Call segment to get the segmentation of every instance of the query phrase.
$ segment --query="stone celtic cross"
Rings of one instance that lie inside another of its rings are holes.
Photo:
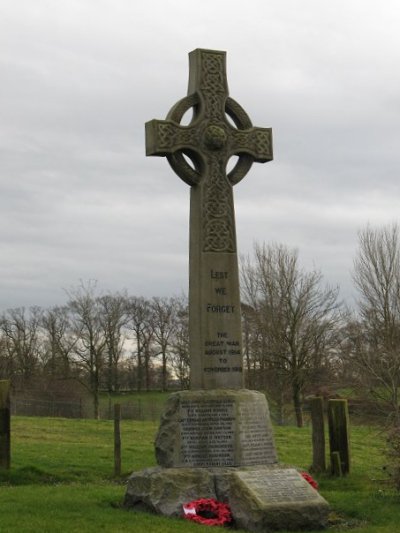
[[[165,120],[153,120],[146,123],[146,155],[166,156],[172,168],[181,179],[191,186],[190,231],[189,321],[191,389],[236,389],[243,388],[240,298],[233,196],[233,186],[247,174],[253,162],[266,162],[272,160],[272,134],[270,128],[256,128],[240,105],[228,96],[228,86],[226,76],[226,52],[198,49],[189,54],[190,66],[188,95],[173,106]],[[180,124],[184,115],[191,107],[194,114],[188,127]],[[227,163],[233,155],[238,155],[238,161],[232,170],[227,174]]]

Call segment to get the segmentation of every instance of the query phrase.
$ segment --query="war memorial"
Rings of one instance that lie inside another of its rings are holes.
[[[270,128],[254,127],[246,112],[236,101],[229,97],[226,73],[226,52],[197,49],[189,54],[190,63],[188,95],[173,106],[165,120],[152,120],[146,124],[146,155],[151,156],[164,156],[177,175],[190,186],[189,317],[191,389],[171,394],[166,404],[155,443],[155,452],[158,466],[133,473],[129,479],[125,500],[126,507],[171,516],[181,516],[183,503],[200,498],[213,498],[229,505],[235,526],[251,531],[260,532],[283,529],[312,529],[324,527],[329,509],[327,502],[304,479],[295,467],[279,464],[276,450],[267,402],[263,393],[244,389],[242,358],[241,320],[238,263],[233,195],[233,186],[243,179],[254,162],[264,163],[272,160],[272,132]],[[194,113],[189,126],[181,125],[182,118],[190,108]],[[226,171],[228,160],[235,154],[239,159],[230,173]]]

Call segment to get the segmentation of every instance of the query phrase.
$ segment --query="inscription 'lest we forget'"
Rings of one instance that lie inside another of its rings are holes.
[[[228,376],[236,373],[241,380],[242,366],[241,334],[237,335],[236,317],[234,316],[238,307],[236,303],[232,303],[231,297],[232,293],[230,286],[232,276],[229,271],[225,271],[210,269],[208,278],[209,282],[209,289],[210,299],[214,302],[207,302],[206,307],[206,313],[214,313],[213,320],[214,328],[209,328],[210,334],[204,341],[202,358],[204,362],[203,373],[214,374],[220,373]],[[237,291],[233,291],[234,296]]]
[[[226,305],[207,303],[207,312],[216,313],[234,313],[235,309],[235,305]],[[211,269],[210,274],[210,278],[213,280],[228,280],[228,272],[217,272]],[[228,296],[228,291],[226,286],[219,286],[214,288],[215,294],[218,296]]]

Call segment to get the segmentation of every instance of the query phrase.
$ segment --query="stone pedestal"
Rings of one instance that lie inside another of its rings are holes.
[[[201,498],[213,498],[229,504],[236,526],[256,533],[282,529],[314,529],[324,527],[329,509],[327,502],[306,482],[296,469],[279,465],[274,443],[268,407],[263,393],[242,389],[238,390],[217,390],[183,391],[172,394],[168,399],[155,442],[157,462],[159,466],[133,473],[129,479],[125,500],[125,506],[168,516],[182,516],[182,504]]]
[[[155,444],[157,461],[160,466],[167,467],[213,467],[267,465],[277,463],[277,456],[274,444],[268,406],[264,394],[244,389],[238,390],[219,390],[182,391],[172,394],[168,399]]]
[[[129,479],[124,503],[126,507],[172,517],[182,516],[182,504],[201,498],[210,498],[229,503],[235,526],[252,532],[263,533],[274,530],[317,529],[324,527],[329,509],[327,502],[309,485],[295,469],[275,466],[261,466],[256,467],[206,468],[170,468],[154,467],[133,474]]]

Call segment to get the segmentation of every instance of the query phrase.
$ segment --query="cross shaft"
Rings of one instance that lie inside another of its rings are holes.
[[[229,97],[226,73],[226,52],[198,49],[189,54],[190,66],[188,95],[173,106],[165,120],[152,120],[146,124],[146,155],[166,156],[175,173],[191,187],[190,232],[189,325],[191,372],[191,388],[239,388],[243,387],[242,366],[242,349],[239,284],[233,194],[232,186],[240,181],[249,170],[253,162],[264,162],[272,160],[272,133],[270,128],[254,128],[249,117],[239,104]],[[194,115],[188,127],[180,124],[183,116],[192,107]],[[229,158],[234,155],[238,155],[238,161],[232,171],[227,174],[226,169]]]

